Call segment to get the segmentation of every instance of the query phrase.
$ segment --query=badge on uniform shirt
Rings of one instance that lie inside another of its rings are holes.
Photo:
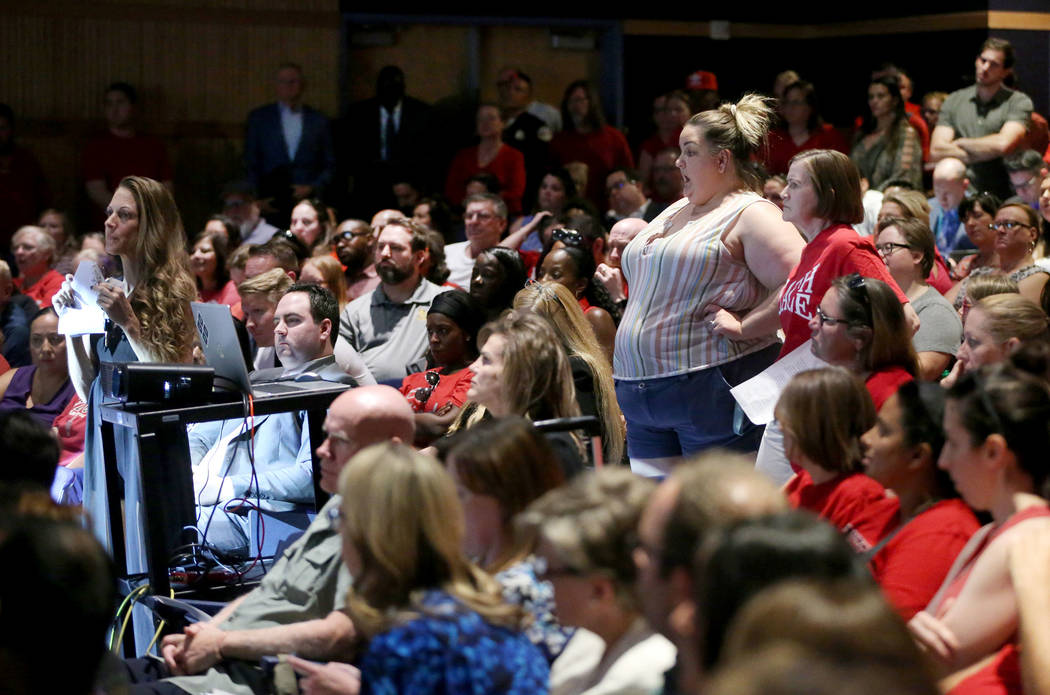
[[[417,311],[417,320],[421,321],[426,322],[427,316],[427,309],[418,306]]]

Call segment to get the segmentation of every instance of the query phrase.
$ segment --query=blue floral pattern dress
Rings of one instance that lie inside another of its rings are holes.
[[[410,694],[431,695],[529,695],[548,692],[549,672],[547,661],[537,648],[521,633],[508,628],[493,625],[443,591],[432,590],[425,593],[417,608],[421,616],[377,635],[371,640],[361,660],[362,692],[380,695]]]
[[[554,591],[551,582],[538,580],[537,561],[535,556],[530,555],[520,562],[496,574],[495,578],[503,588],[503,597],[509,603],[520,606],[532,617],[531,621],[524,629],[525,634],[544,654],[548,663],[552,663],[562,652],[575,630],[561,625],[554,614]]]

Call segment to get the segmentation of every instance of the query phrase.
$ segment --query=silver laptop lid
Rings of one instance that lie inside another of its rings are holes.
[[[209,366],[214,368],[218,386],[224,388],[235,388],[244,393],[251,393],[251,388],[248,372],[229,305],[213,303],[192,302],[191,307],[202,350]]]

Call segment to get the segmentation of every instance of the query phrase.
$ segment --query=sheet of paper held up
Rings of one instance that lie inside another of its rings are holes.
[[[744,412],[754,424],[764,425],[773,420],[775,406],[783,389],[794,375],[802,371],[827,367],[829,364],[814,355],[811,349],[810,339],[757,375],[731,389],[731,393]]]
[[[60,312],[58,332],[64,335],[84,335],[104,332],[106,315],[97,303],[98,293],[91,288],[104,280],[101,267],[94,262],[85,260],[80,263],[75,273],[72,285],[73,291],[73,305]]]

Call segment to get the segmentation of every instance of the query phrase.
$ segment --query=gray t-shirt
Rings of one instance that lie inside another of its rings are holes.
[[[428,337],[426,323],[427,313],[434,297],[447,290],[424,279],[404,303],[395,303],[387,297],[381,285],[371,292],[350,302],[341,313],[339,329],[340,337],[358,351],[376,382],[402,379],[410,373],[421,371],[428,346]]]
[[[998,133],[1007,122],[1018,122],[1028,128],[1033,107],[1031,99],[1023,93],[1003,87],[987,102],[978,102],[975,85],[951,93],[943,103],[938,124],[953,128],[955,137],[976,138]],[[972,186],[979,191],[990,191],[1004,199],[1013,195],[1008,176],[1001,157],[982,162],[969,164],[968,173]]]
[[[954,356],[961,342],[963,328],[959,314],[945,298],[935,289],[931,287],[910,303],[920,318],[920,327],[913,337],[913,345],[916,352],[939,352]]]

